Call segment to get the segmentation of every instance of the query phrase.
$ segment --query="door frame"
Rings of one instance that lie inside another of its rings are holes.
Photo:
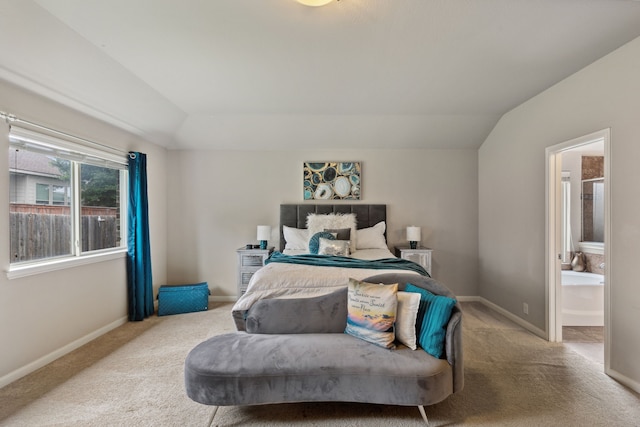
[[[604,360],[605,372],[609,372],[610,348],[610,296],[612,287],[610,270],[611,226],[611,169],[610,165],[611,153],[611,129],[607,128],[602,130],[548,147],[545,149],[546,158],[546,246],[545,269],[546,273],[545,310],[547,340],[554,342],[562,342],[562,329],[561,314],[562,300],[560,280],[561,270],[561,262],[559,258],[561,247],[561,181],[562,165],[560,154],[565,151],[600,140],[604,141],[604,180],[605,192],[604,257],[605,261],[604,282]]]

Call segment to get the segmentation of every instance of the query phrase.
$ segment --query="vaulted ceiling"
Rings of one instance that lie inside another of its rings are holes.
[[[504,113],[640,35],[640,1],[623,0],[340,0],[318,8],[306,7],[292,0],[0,0],[0,78],[126,129],[171,149],[302,149],[322,146],[329,149],[392,148],[478,148]]]

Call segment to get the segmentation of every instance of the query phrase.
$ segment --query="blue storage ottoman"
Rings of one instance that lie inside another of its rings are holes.
[[[166,285],[160,286],[158,294],[158,316],[203,311],[208,310],[208,298],[210,294],[207,282],[187,285]]]

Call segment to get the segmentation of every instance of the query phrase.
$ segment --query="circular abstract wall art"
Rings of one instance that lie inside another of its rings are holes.
[[[303,194],[304,200],[334,200],[338,199],[347,200],[359,200],[361,192],[361,167],[360,162],[305,162],[303,168]]]

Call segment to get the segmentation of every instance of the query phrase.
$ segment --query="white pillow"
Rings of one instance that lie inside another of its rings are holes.
[[[319,245],[318,254],[324,255],[343,256],[347,257],[350,255],[349,248],[349,241],[343,240],[333,240],[325,238],[319,237]]]
[[[356,243],[357,249],[388,249],[386,240],[384,235],[386,228],[386,223],[383,220],[372,227],[357,230],[356,235]]]
[[[355,253],[356,247],[356,215],[352,213],[344,214],[336,213],[334,214],[309,214],[307,217],[307,228],[310,236],[313,236],[315,233],[323,231],[326,229],[340,229],[349,228],[351,229],[350,238],[350,251]]]
[[[283,233],[285,241],[285,249],[296,250],[303,250],[308,251],[309,233],[307,229],[299,229],[283,225]]]
[[[417,350],[416,327],[416,323],[419,305],[420,303],[420,294],[413,292],[409,292],[397,291],[397,311],[395,323],[395,335],[396,339],[409,348],[413,350]]]

